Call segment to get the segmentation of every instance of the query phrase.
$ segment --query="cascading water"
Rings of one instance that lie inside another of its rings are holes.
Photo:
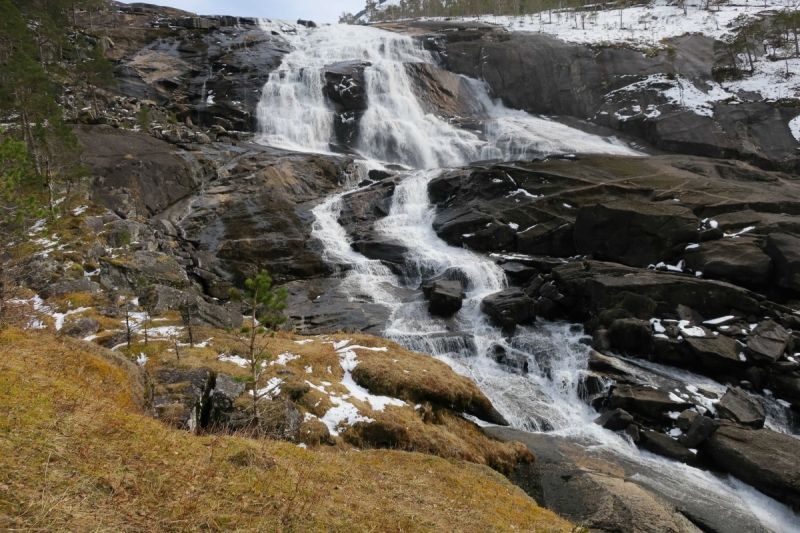
[[[618,461],[636,465],[637,482],[672,496],[674,502],[723,510],[729,523],[751,521],[751,531],[793,532],[797,518],[789,509],[731,478],[722,478],[639,451],[629,440],[591,423],[596,414],[580,397],[581,376],[587,369],[588,349],[578,342],[582,329],[564,323],[545,323],[519,328],[511,339],[487,321],[479,306],[484,297],[508,286],[503,271],[488,258],[462,248],[453,248],[438,238],[432,228],[434,209],[428,200],[427,185],[442,170],[420,170],[407,173],[396,187],[389,215],[375,224],[375,231],[388,241],[397,242],[409,250],[405,274],[398,276],[380,262],[371,260],[352,250],[346,231],[338,222],[344,193],[332,196],[316,208],[313,235],[323,244],[325,261],[338,268],[342,291],[354,300],[381,304],[391,311],[383,334],[413,350],[431,354],[474,380],[514,428],[573,438],[598,452],[613,455]],[[476,97],[482,102],[484,115],[489,117],[484,139],[424,113],[415,98],[403,62],[431,61],[431,57],[408,38],[370,28],[328,27],[309,31],[299,27],[292,43],[296,51],[287,55],[280,72],[273,73],[264,89],[259,112],[264,143],[297,150],[326,152],[332,135],[333,113],[322,95],[323,66],[355,58],[373,64],[365,70],[369,107],[362,119],[358,149],[365,158],[423,169],[454,166],[485,158],[517,159],[565,152],[633,154],[628,148],[548,120],[538,119],[492,102],[479,82],[472,82]],[[421,296],[409,299],[407,289],[417,289],[422,280],[437,278],[461,279],[467,293],[461,311],[447,320],[431,316]],[[515,373],[497,364],[490,355],[500,349],[510,358],[528,362],[528,372]],[[657,379],[660,369],[646,369]],[[732,511],[750,509],[750,515]]]
[[[271,74],[263,90],[258,112],[262,143],[299,151],[327,152],[334,133],[334,112],[324,96],[324,66],[355,60],[370,63],[364,72],[369,107],[360,121],[360,135],[354,146],[365,158],[420,169],[463,165],[473,161],[494,158],[510,160],[557,152],[603,153],[632,155],[636,152],[609,139],[591,135],[555,122],[508,109],[490,100],[483,84],[473,80],[468,83],[483,108],[480,113],[486,117],[486,140],[472,132],[458,128],[425,111],[415,97],[405,63],[433,63],[433,57],[409,37],[371,28],[338,25],[312,29],[291,27],[296,36],[287,36],[294,49],[286,55],[280,68]],[[268,31],[274,24],[261,23]]]

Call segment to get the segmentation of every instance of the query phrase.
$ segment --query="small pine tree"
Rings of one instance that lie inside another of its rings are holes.
[[[149,132],[151,127],[151,117],[149,109],[146,105],[142,105],[139,110],[137,116],[137,120],[140,127],[141,131],[145,132]]]
[[[285,312],[288,294],[284,288],[272,289],[273,281],[266,270],[262,270],[255,278],[246,280],[247,290],[243,293],[231,288],[231,300],[236,301],[243,301],[251,307],[250,324],[245,324],[238,330],[234,332],[235,338],[243,347],[245,356],[251,373],[250,380],[252,386],[253,406],[252,404],[254,425],[258,425],[258,403],[263,395],[259,391],[259,386],[266,362],[269,358],[268,349],[278,327],[286,322]]]

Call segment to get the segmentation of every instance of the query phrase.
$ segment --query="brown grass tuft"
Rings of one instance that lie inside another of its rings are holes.
[[[63,532],[131,532],[226,531],[253,532],[324,531],[329,532],[510,531],[569,532],[572,526],[541,508],[499,474],[484,466],[412,453],[393,451],[343,452],[331,447],[310,452],[288,443],[216,435],[200,437],[169,428],[137,411],[139,393],[134,370],[112,355],[81,342],[14,330],[0,331],[0,525],[11,530]]]

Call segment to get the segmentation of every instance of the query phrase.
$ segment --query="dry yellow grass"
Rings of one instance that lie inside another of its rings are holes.
[[[412,532],[419,531],[516,531],[569,532],[572,526],[537,505],[499,474],[486,467],[419,454],[394,451],[343,452],[331,447],[305,451],[293,444],[219,436],[199,437],[169,428],[138,412],[139,385],[135,381],[136,370],[96,347],[43,334],[9,330],[0,333],[0,529],[23,531],[83,532],[240,531]]]

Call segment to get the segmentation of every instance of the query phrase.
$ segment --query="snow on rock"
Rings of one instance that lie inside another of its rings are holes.
[[[800,142],[800,115],[789,122],[789,127],[792,134],[795,139]]]
[[[619,9],[609,9],[601,11],[586,11],[576,12],[571,9],[545,11],[540,14],[519,16],[501,16],[485,15],[473,17],[458,17],[459,20],[468,20],[500,25],[509,31],[538,32],[548,34],[567,42],[592,45],[599,45],[611,43],[624,43],[636,48],[643,49],[662,47],[662,40],[694,33],[718,39],[729,32],[728,24],[742,14],[752,17],[764,11],[784,7],[780,1],[771,0],[735,5],[720,5],[718,10],[704,10],[705,3],[699,0],[687,0],[687,12],[677,5],[672,5],[666,0],[656,0],[650,5],[640,5]]]
[[[229,362],[237,365],[241,367],[248,367],[249,365],[248,361],[240,356],[234,355],[227,355],[223,354],[218,357],[219,361],[225,362]]]
[[[300,356],[289,352],[285,352],[285,353],[278,355],[276,359],[270,362],[270,365],[275,365],[277,364],[285,366],[289,362],[300,358]]]

